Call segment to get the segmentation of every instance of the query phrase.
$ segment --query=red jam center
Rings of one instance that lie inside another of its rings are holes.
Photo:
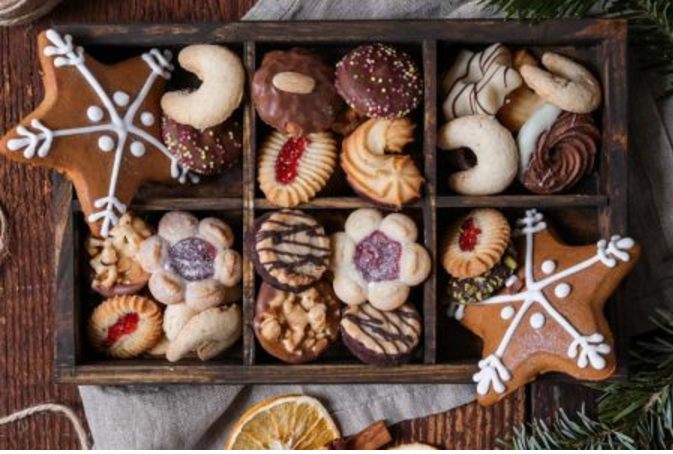
[[[128,313],[119,318],[113,325],[108,328],[107,335],[103,343],[107,347],[112,345],[122,337],[133,333],[137,328],[139,320],[139,315],[133,311],[132,313]]]
[[[290,137],[285,143],[278,154],[275,167],[276,179],[280,184],[289,184],[294,181],[298,174],[299,166],[299,162],[306,148],[311,142],[309,138],[305,137]]]
[[[214,272],[214,260],[217,254],[216,248],[210,243],[200,238],[195,237],[191,237],[182,240],[170,247],[168,251],[169,264],[172,269],[187,281],[195,281],[209,278],[213,276]]]
[[[354,263],[356,267],[360,272],[365,280],[369,282],[375,282],[398,279],[399,273],[399,265],[401,254],[401,244],[391,239],[382,232],[377,230],[362,240],[357,244],[354,256]]]
[[[460,234],[458,242],[459,246],[462,251],[472,251],[477,244],[479,235],[482,233],[481,229],[477,227],[474,223],[474,219],[471,217],[465,220],[461,226]]]

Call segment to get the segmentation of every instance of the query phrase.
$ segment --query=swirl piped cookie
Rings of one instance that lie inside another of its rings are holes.
[[[336,162],[337,154],[335,141],[330,133],[315,133],[300,137],[292,137],[274,130],[260,149],[258,176],[260,188],[268,200],[279,207],[293,207],[311,200],[326,184],[333,172]]]
[[[400,209],[403,205],[418,200],[424,179],[410,155],[401,154],[405,146],[413,141],[414,126],[408,118],[402,118],[397,120],[371,119],[361,125],[342,142],[341,166],[351,187],[360,195],[382,206]]]

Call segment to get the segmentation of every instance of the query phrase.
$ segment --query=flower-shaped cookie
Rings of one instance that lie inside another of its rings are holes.
[[[356,305],[368,301],[378,310],[389,311],[398,308],[407,301],[410,286],[418,285],[426,279],[430,272],[431,262],[428,252],[420,245],[416,243],[417,235],[417,227],[411,219],[403,214],[393,213],[383,217],[379,211],[374,209],[360,209],[350,214],[345,224],[345,232],[338,232],[332,237],[333,251],[331,266],[334,277],[333,286],[336,294],[345,304]]]
[[[149,280],[149,288],[154,298],[167,305],[185,303],[195,311],[201,311],[228,302],[236,301],[240,296],[241,262],[240,254],[231,248],[234,238],[232,229],[220,219],[209,217],[199,221],[190,213],[176,211],[165,214],[159,222],[158,234],[149,238],[142,243],[139,254],[141,265],[151,276]]]

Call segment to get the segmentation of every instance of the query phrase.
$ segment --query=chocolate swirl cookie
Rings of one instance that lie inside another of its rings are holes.
[[[348,306],[344,311],[341,322],[341,331],[344,344],[359,359],[364,363],[380,365],[398,365],[409,361],[420,340],[421,330],[421,321],[420,316],[414,307],[408,303],[392,311],[380,311],[368,303]]]
[[[267,282],[279,289],[295,292],[299,292],[307,289],[322,277],[327,268],[331,251],[329,238],[325,233],[324,228],[312,217],[298,210],[282,210],[268,213],[256,220],[254,234],[249,236],[248,248],[258,274]]]
[[[334,85],[334,72],[332,67],[310,52],[296,47],[288,51],[274,51],[266,54],[259,69],[255,73],[252,84],[252,96],[257,112],[263,121],[278,130],[292,136],[302,136],[312,133],[328,130],[334,122],[343,105]]]
[[[540,194],[548,194],[562,192],[574,186],[581,178],[589,173],[593,167],[594,162],[600,137],[600,133],[590,114],[576,114],[562,111],[550,128],[545,131],[537,138],[536,145],[521,179],[522,184],[530,191]]]

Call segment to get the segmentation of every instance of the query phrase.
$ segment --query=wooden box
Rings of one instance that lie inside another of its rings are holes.
[[[58,178],[55,191],[57,280],[55,376],[59,382],[85,384],[176,383],[469,383],[482,347],[478,339],[446,316],[445,295],[446,274],[437,261],[438,243],[451,220],[473,207],[496,207],[513,218],[527,208],[540,208],[552,219],[568,242],[591,242],[612,233],[624,233],[626,222],[626,149],[626,22],[618,20],[547,21],[535,25],[503,20],[436,20],[428,21],[274,22],[183,25],[147,25],[63,26],[56,29],[73,35],[76,41],[101,61],[110,62],[136,54],[151,47],[178,49],[191,43],[220,43],[240,54],[250,78],[267,50],[296,46],[309,47],[334,63],[350,49],[362,43],[381,41],[395,44],[413,55],[424,71],[425,93],[423,106],[412,115],[418,129],[413,150],[426,176],[423,198],[403,210],[417,221],[425,244],[433,256],[434,268],[430,278],[412,292],[412,299],[424,318],[424,336],[412,363],[391,369],[362,364],[341,345],[337,345],[317,362],[305,365],[286,365],[266,354],[256,343],[251,323],[259,280],[250,261],[244,260],[243,287],[244,330],[242,340],[222,357],[205,363],[191,359],[172,364],[162,359],[111,360],[94,355],[87,347],[85,325],[91,309],[102,299],[91,291],[84,248],[87,228],[68,182]],[[514,185],[503,194],[478,198],[451,194],[446,183],[448,172],[441,152],[436,149],[436,129],[442,122],[437,86],[440,74],[448,68],[459,48],[479,49],[498,41],[513,49],[525,47],[536,53],[552,49],[582,61],[601,79],[604,101],[596,116],[602,132],[600,156],[592,174],[569,194],[544,196],[532,195]],[[239,248],[255,218],[273,207],[263,198],[256,181],[256,148],[270,129],[259,120],[247,94],[241,110],[244,126],[244,155],[241,164],[222,176],[198,186],[148,186],[140,189],[131,210],[155,222],[165,211],[181,209],[224,217],[235,228]],[[340,228],[349,211],[369,204],[356,196],[346,183],[339,168],[333,180],[313,201],[301,207],[322,220],[330,233]],[[625,341],[617,302],[608,306],[609,318],[617,340]]]

